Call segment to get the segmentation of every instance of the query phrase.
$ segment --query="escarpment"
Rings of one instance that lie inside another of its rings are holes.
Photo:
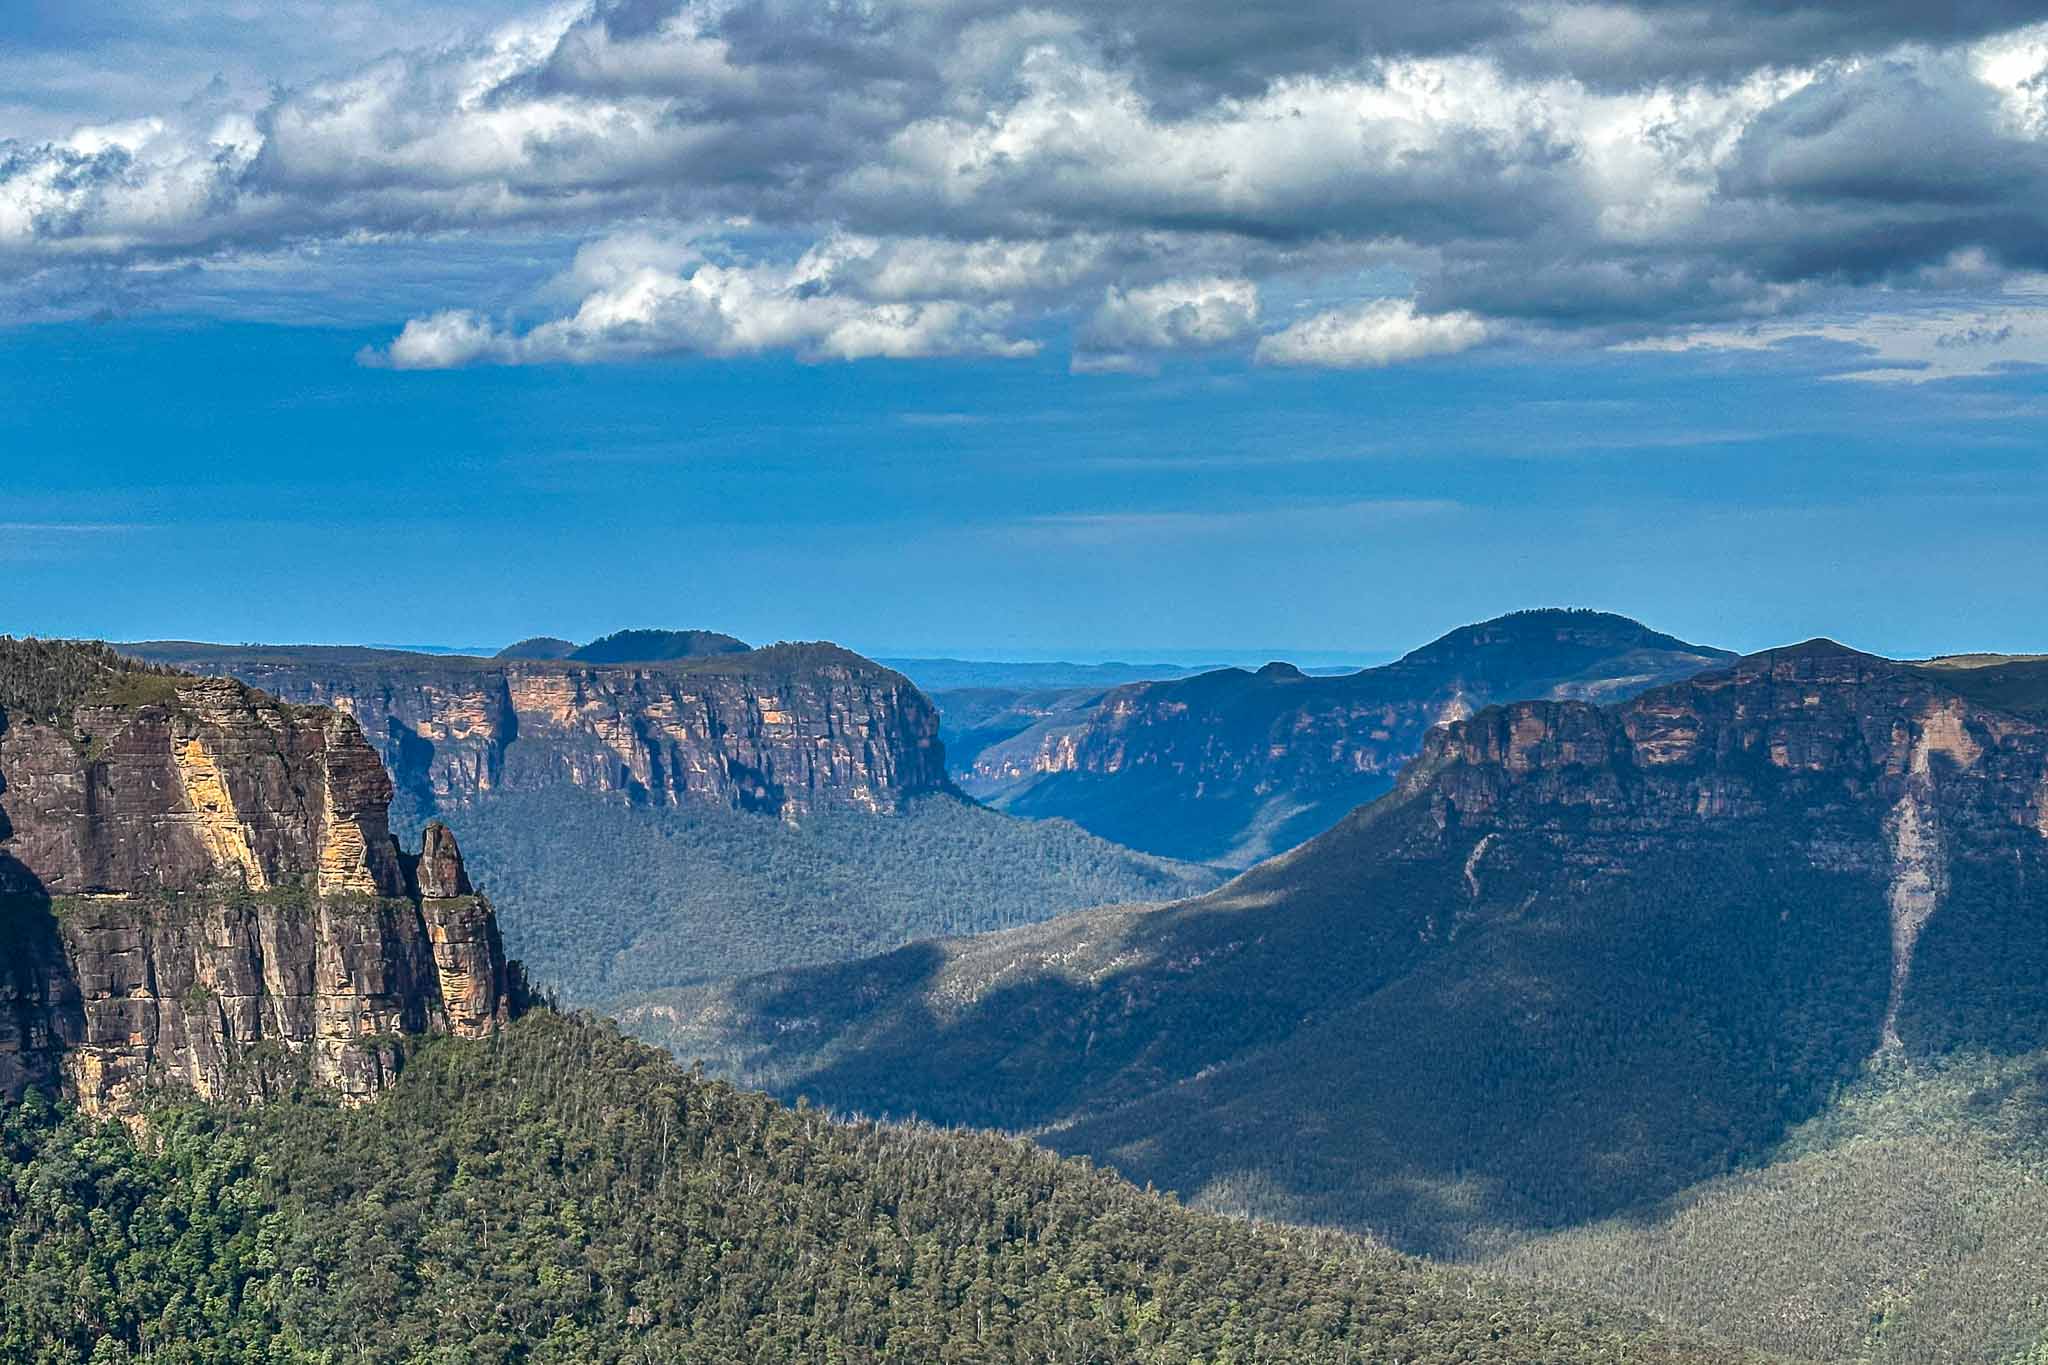
[[[535,657],[468,658],[358,649],[250,648],[157,644],[130,647],[134,653],[205,673],[232,676],[293,702],[330,706],[353,717],[381,751],[408,811],[418,814],[460,808],[500,791],[573,787],[659,805],[719,807],[797,818],[823,809],[893,812],[918,795],[949,790],[934,708],[907,679],[848,651],[827,645],[789,645],[636,664]]]
[[[1341,676],[1312,677],[1279,662],[1252,673],[1232,668],[1179,680],[1133,683],[1111,690],[1086,712],[1058,714],[976,754],[966,786],[971,793],[1020,815],[1069,817],[1092,832],[1153,853],[1245,866],[1319,833],[1351,809],[1386,792],[1432,726],[1465,717],[1489,703],[1536,697],[1614,701],[1733,659],[1727,652],[1689,644],[1621,617],[1581,611],[1532,611],[1462,628],[1388,665]]]
[[[1101,910],[982,938],[670,995],[664,1034],[681,1055],[739,1059],[738,1074],[838,1109],[1037,1131],[1045,1143],[1201,1200],[1365,1228],[1407,1250],[1472,1256],[1565,1226],[1649,1210],[1762,1158],[1863,1077],[1935,1073],[1977,1057],[2028,1057],[2048,1044],[2048,711],[1979,701],[1999,679],[1969,682],[1820,642],[1755,655],[1613,704],[1537,699],[1487,708],[1432,730],[1394,791],[1205,897],[1142,912]]]
[[[517,987],[488,904],[470,888],[451,833],[431,826],[421,855],[402,853],[387,828],[391,781],[353,719],[331,710],[282,703],[235,681],[142,669],[95,646],[0,641],[0,1095],[34,1085],[62,1088],[90,1113],[130,1115],[161,1085],[183,1086],[206,1098],[257,1098],[305,1078],[357,1099],[381,1089],[400,1062],[402,1035],[437,1032],[479,1036],[510,1016]]]
[[[2048,726],[2021,714],[1978,704],[1955,692],[1939,674],[1816,641],[1739,660],[1732,668],[1648,693],[1620,708],[1538,700],[1498,707],[1431,732],[1400,791],[1430,812],[1421,844],[1461,853],[1474,901],[1487,868],[1510,876],[1516,859],[1552,858],[1579,887],[1663,870],[1662,860],[1770,839],[1808,866],[1867,884],[1890,952],[1888,991],[1872,1042],[1888,1050],[1902,1047],[1901,1020],[1913,1013],[1916,960],[1954,903],[1975,923],[1948,936],[1943,947],[1952,958],[1967,951],[1978,969],[2030,959],[2048,922]]]

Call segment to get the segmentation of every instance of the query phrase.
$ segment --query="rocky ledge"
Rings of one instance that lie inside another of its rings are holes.
[[[0,1096],[34,1085],[60,1089],[93,1114],[130,1116],[160,1087],[183,1087],[207,1099],[257,1099],[308,1079],[355,1100],[376,1093],[396,1071],[406,1034],[484,1035],[511,1016],[520,990],[488,903],[471,888],[451,833],[430,826],[420,855],[402,853],[388,831],[391,781],[353,719],[329,709],[286,704],[236,682],[137,666],[98,646],[0,640]]]
[[[462,808],[497,791],[573,787],[659,805],[738,808],[792,819],[830,808],[889,814],[919,795],[949,790],[936,710],[906,678],[851,652],[829,644],[784,644],[748,651],[639,663],[612,663],[569,658],[478,658],[330,647],[228,647],[158,642],[123,647],[136,655],[201,673],[231,676],[294,702],[325,705],[352,716],[381,751],[411,812],[422,814]]]
[[[1810,866],[1868,878],[1881,891],[1890,923],[1891,989],[1878,1040],[1883,1048],[1900,1047],[1899,1025],[1924,935],[1949,905],[1958,879],[1997,884],[1996,903],[2036,942],[2042,906],[2038,881],[2029,876],[2048,840],[2048,725],[2015,711],[1982,704],[1957,689],[1957,676],[1897,663],[1818,640],[1741,659],[1733,666],[1643,694],[1622,707],[1536,700],[1492,708],[1429,733],[1420,758],[1401,776],[1401,791],[1431,811],[1418,853],[1464,848],[1464,879],[1475,903],[1530,850],[1549,848],[1588,881],[1625,875],[1645,850],[1681,851],[1746,826],[1769,826],[1800,845]]]

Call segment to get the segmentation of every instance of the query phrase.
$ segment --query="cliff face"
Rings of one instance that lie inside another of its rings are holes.
[[[1462,629],[1389,665],[1339,677],[1310,677],[1285,664],[1119,687],[1082,715],[1056,716],[977,756],[968,790],[1019,814],[1070,817],[1093,832],[1152,852],[1245,865],[1322,831],[1348,810],[1389,790],[1396,773],[1419,751],[1428,729],[1498,701],[1537,697],[1613,700],[1700,671],[1734,656],[1662,635],[1623,618],[1591,612],[1529,612]]]
[[[1644,694],[1621,708],[1538,701],[1512,703],[1433,731],[1399,785],[1404,796],[1429,802],[1445,837],[1528,835],[1557,848],[1570,842],[1579,861],[1593,867],[1654,835],[1666,841],[1705,838],[1752,819],[1809,830],[1813,861],[1829,868],[1904,876],[1917,847],[1946,858],[1988,856],[2007,861],[2048,833],[2048,726],[2019,714],[1974,703],[1930,672],[1817,641],[1743,659],[1728,669]]]
[[[830,807],[890,813],[916,795],[948,790],[936,712],[903,677],[835,646],[788,646],[656,664],[600,664],[551,659],[466,659],[382,651],[148,645],[132,651],[200,672],[230,675],[291,701],[330,706],[353,717],[380,748],[402,792],[420,812],[461,807],[495,791],[571,786],[660,804],[718,806],[795,817]]]
[[[1921,940],[1962,884],[2020,876],[2008,909],[2040,917],[2039,892],[2029,892],[2026,870],[2041,864],[2048,833],[2048,725],[1971,701],[1938,675],[1817,641],[1741,660],[1731,669],[1646,694],[1618,710],[1568,703],[1526,702],[1495,709],[1429,734],[1421,758],[1401,779],[1403,793],[1429,804],[1440,839],[1470,848],[1466,869],[1476,899],[1488,869],[1536,848],[1561,859],[1583,879],[1628,875],[1634,855],[1648,848],[1681,854],[1754,827],[1791,838],[1812,867],[1869,878],[1881,886],[1889,922],[1890,988],[1879,1032],[1881,1046],[1897,1049]]]
[[[426,1032],[485,1033],[510,1014],[512,980],[489,906],[471,891],[448,831],[433,827],[423,857],[402,855],[387,830],[391,782],[353,720],[329,710],[283,704],[233,681],[131,671],[84,648],[0,643],[0,671],[15,679],[37,667],[31,649],[85,677],[52,703],[32,708],[0,682],[0,1073],[0,1094],[31,1084],[62,1086],[92,1113],[132,1114],[151,1086],[179,1083],[208,1098],[259,1097],[303,1074],[354,1099],[379,1090],[398,1063],[397,1035]]]
[[[1534,1230],[1648,1209],[1772,1150],[1857,1076],[2048,1047],[2048,676],[1956,678],[1818,643],[1757,655],[1612,705],[1536,699],[1488,709],[1432,732],[1394,792],[1204,898],[1146,912],[1095,911],[1001,935],[937,945],[910,970],[903,955],[781,974],[671,998],[671,1040],[682,1054],[742,1059],[745,1076],[841,1109],[1046,1132],[1046,1142],[1183,1193],[1296,1218],[1352,1223],[1414,1251],[1475,1255]],[[994,1078],[963,1092],[960,1074]]]

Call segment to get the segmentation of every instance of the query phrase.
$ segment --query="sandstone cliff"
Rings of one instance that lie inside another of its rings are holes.
[[[1186,679],[1131,684],[1111,690],[1083,714],[1059,714],[978,755],[966,785],[970,793],[1021,815],[1069,817],[1092,832],[1149,852],[1243,866],[1317,834],[1354,807],[1385,792],[1433,725],[1467,716],[1489,703],[1528,697],[1618,699],[1733,658],[1727,652],[1691,645],[1620,617],[1591,612],[1535,611],[1463,628],[1384,667],[1336,677],[1312,677],[1279,662],[1252,673],[1230,668]]]
[[[1923,669],[1816,642],[1746,658],[1616,704],[1534,699],[1490,708],[1431,732],[1395,791],[1208,896],[1156,910],[1088,912],[1020,930],[670,995],[658,1026],[681,1055],[734,1059],[741,1076],[838,1109],[1039,1131],[1043,1141],[1192,1197],[1292,1218],[1350,1223],[1419,1252],[1468,1256],[1561,1224],[1669,1208],[1665,1200],[1769,1153],[1858,1077],[1932,1073],[1975,1056],[2030,1056],[2048,1044],[2048,674]]]
[[[792,645],[647,664],[599,664],[570,659],[478,659],[346,648],[233,648],[158,643],[124,647],[133,653],[199,672],[232,676],[293,702],[326,705],[352,716],[380,748],[409,810],[419,814],[465,806],[493,792],[569,786],[659,804],[725,807],[796,818],[826,808],[891,813],[917,795],[949,790],[935,711],[902,676],[833,645]]]
[[[398,1037],[426,1031],[478,1036],[509,1016],[515,987],[489,906],[470,889],[451,835],[435,826],[420,857],[400,853],[386,825],[392,784],[353,719],[330,710],[285,704],[234,681],[138,669],[99,647],[0,640],[0,1095],[30,1084],[61,1086],[92,1113],[131,1114],[152,1086],[179,1084],[210,1098],[256,1097],[304,1076],[356,1099],[380,1089],[399,1060]]]
[[[1905,666],[1820,640],[1743,659],[1730,668],[1645,694],[1620,709],[1533,700],[1496,708],[1432,732],[1400,784],[1403,794],[1428,803],[1441,839],[1469,847],[1464,870],[1473,900],[1481,899],[1489,869],[1509,866],[1538,847],[1591,877],[1628,875],[1636,854],[1653,846],[1670,853],[1758,825],[1796,838],[1812,867],[1871,878],[1881,885],[1889,920],[1890,988],[1876,1041],[1895,1049],[1921,937],[1949,899],[1961,864],[2003,873],[2039,862],[2048,833],[2048,724],[1971,701],[1940,673]]]

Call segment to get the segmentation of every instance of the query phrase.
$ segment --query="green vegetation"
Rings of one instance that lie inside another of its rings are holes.
[[[1952,793],[1956,848],[1939,910],[1921,931],[1897,1028],[1903,1046],[1879,1053],[1892,969],[1882,803],[1739,755],[1716,775],[1755,802],[1755,818],[1707,823],[1625,802],[1639,777],[1593,769],[1580,780],[1612,804],[1590,811],[1552,789],[1513,811],[1506,834],[1446,833],[1430,794],[1390,798],[1206,899],[1150,912],[1096,912],[972,941],[912,945],[881,957],[669,993],[638,1008],[634,1027],[730,1074],[841,1109],[1019,1129],[1215,1210],[1358,1230],[1397,1246],[1625,1299],[1756,1347],[1868,1362],[2001,1361],[2033,1348],[2048,1330],[2048,1032],[2047,843]]]
[[[1660,1365],[1738,1357],[1678,1343],[1641,1319],[1581,1302],[1545,1309],[1529,1296],[1328,1236],[1268,1229],[1192,1212],[1026,1143],[985,1135],[838,1123],[694,1077],[598,1025],[539,1012],[488,1043],[426,1043],[379,1103],[349,1110],[313,1095],[242,1112],[192,1106],[157,1113],[146,1141],[57,1112],[36,1098],[0,1111],[0,1359],[25,1365],[151,1361],[161,1365],[540,1365],[930,1364],[1111,1365],[1402,1362],[1406,1365]]]
[[[511,954],[523,960],[539,982],[582,1004],[786,965],[830,961],[885,950],[912,939],[1005,928],[1104,902],[1169,900],[1213,888],[1218,874],[1118,849],[1063,822],[1023,822],[950,797],[926,797],[892,818],[845,812],[820,813],[795,826],[747,813],[643,807],[560,789],[497,793],[454,821],[471,872],[493,897]]]
[[[572,642],[558,637],[538,636],[523,639],[496,652],[491,657],[496,660],[517,659],[556,659],[565,658],[574,653],[578,647]]]
[[[1956,660],[1938,660],[1922,667],[1922,671],[1938,679],[1942,684],[1978,704],[1993,707],[2036,720],[2048,720],[2048,658],[2024,657],[1994,661],[1961,656]]]
[[[1766,1165],[1694,1186],[1657,1209],[1549,1236],[1488,1263],[1491,1270],[1625,1299],[1721,1336],[1806,1358],[1894,1365],[1931,1361],[2030,1361],[2048,1336],[2048,1051],[2013,1057],[1966,1053],[1935,1063],[1877,1065],[1817,1118],[1793,1131]]]
[[[2021,728],[1996,765],[1939,771],[1936,814],[1946,841],[1939,906],[1918,932],[1892,1045],[1879,1046],[1894,972],[1890,894],[1899,873],[1881,743],[1811,776],[1721,732],[1712,766],[1675,773],[1612,760],[1582,733],[1555,765],[1521,778],[1449,760],[1309,845],[1204,900],[1143,914],[1093,914],[975,942],[917,945],[880,958],[670,994],[635,1019],[684,1055],[838,1107],[1023,1129],[1214,1209],[1368,1231],[1394,1245],[1631,1301],[1750,1346],[1875,1365],[2023,1360],[2048,1334],[2048,940],[2041,932],[2048,848],[2033,832],[2040,748]],[[1782,732],[1840,745],[1888,704],[1911,716],[1945,693],[1819,641],[1777,656],[1859,679],[1816,726],[1811,695]],[[1552,708],[1559,733],[1597,713]],[[1698,819],[1705,793],[1741,813]]]
[[[1045,716],[1007,734],[977,734],[983,707],[962,708],[946,725],[980,764],[962,788],[1002,810],[1033,818],[1066,818],[1115,843],[1165,856],[1243,868],[1306,841],[1389,789],[1399,768],[1419,750],[1425,732],[1445,715],[1494,702],[1549,696],[1611,701],[1733,661],[1733,654],[1681,641],[1614,614],[1576,610],[1525,611],[1455,630],[1392,663],[1338,676],[1311,677],[1283,664],[1252,672],[1235,668],[1118,688],[1087,710],[1036,702]],[[1036,760],[1048,748],[1073,756],[1060,771],[1038,771]],[[970,761],[948,748],[956,768]]]
[[[183,678],[173,670],[124,657],[102,643],[0,636],[0,726],[8,716],[31,722],[68,726],[80,705],[97,704],[128,707],[169,702]]]
[[[709,631],[625,630],[600,638],[580,647],[560,637],[530,637],[500,650],[491,657],[496,660],[569,659],[591,663],[645,663],[693,657],[747,652],[750,646],[732,636]]]
[[[567,657],[581,662],[600,663],[656,662],[706,656],[727,655],[748,652],[749,646],[738,638],[709,631],[693,630],[680,631],[639,629],[621,631],[599,638],[571,652]]]
[[[672,993],[627,1016],[643,1034],[751,1084],[857,1111],[1038,1132],[1060,1150],[1089,1153],[1137,1178],[1234,1211],[1366,1230],[1403,1249],[1445,1256],[1480,1256],[1536,1233],[1641,1207],[1764,1155],[1851,1077],[1876,1044],[1890,976],[1881,885],[1826,875],[1767,843],[1738,842],[1637,866],[1631,876],[1583,888],[1550,858],[1493,868],[1480,903],[1464,894],[1462,849],[1437,861],[1392,856],[1430,816],[1420,803],[1388,811],[1356,843],[1293,870],[1251,874],[1208,900],[1140,913],[1097,912],[970,943],[915,944],[884,956]]]

